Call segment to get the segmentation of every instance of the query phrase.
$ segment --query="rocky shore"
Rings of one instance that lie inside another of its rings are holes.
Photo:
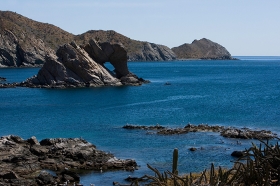
[[[4,136],[0,138],[0,185],[14,186],[21,185],[29,186],[30,185],[34,186],[41,185],[62,185],[66,183],[69,185],[79,185],[80,177],[76,172],[80,170],[93,170],[97,171],[116,170],[121,170],[134,171],[137,167],[135,160],[129,159],[124,160],[118,159],[112,154],[97,150],[94,145],[80,138],[65,138],[45,139],[39,142],[36,137],[32,137],[26,140],[23,139],[18,136],[10,135],[8,136]],[[56,175],[52,174],[45,170],[52,170]]]
[[[123,126],[123,128],[128,129],[133,129],[152,130],[156,130],[156,134],[163,135],[174,135],[185,134],[191,132],[215,132],[220,133],[221,136],[228,138],[249,139],[261,139],[259,140],[272,139],[276,137],[278,136],[270,131],[266,130],[253,130],[246,128],[242,128],[240,129],[231,127],[217,126],[210,126],[206,124],[195,125],[189,124],[182,128],[169,128],[158,125],[152,126],[146,126],[132,125],[126,124],[128,125]]]

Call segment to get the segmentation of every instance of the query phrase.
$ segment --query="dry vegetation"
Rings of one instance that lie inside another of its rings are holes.
[[[200,174],[191,174],[182,176],[178,176],[177,166],[178,156],[178,151],[179,150],[175,149],[173,155],[173,166],[172,171],[166,171],[162,173],[155,168],[148,166],[155,174],[155,176],[146,175],[139,179],[134,181],[131,185],[140,185],[140,180],[143,181],[144,180],[150,182],[146,185],[155,186],[153,185],[166,186],[225,186],[229,185],[238,186],[275,186],[280,185],[280,148],[278,143],[273,146],[269,145],[269,143],[261,141],[259,147],[253,144],[251,148],[245,150],[244,156],[235,163],[234,167],[228,170],[222,169],[220,166],[217,170],[212,163],[211,167],[209,171],[205,170]]]

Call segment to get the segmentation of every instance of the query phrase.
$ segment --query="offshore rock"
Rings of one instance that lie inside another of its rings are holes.
[[[51,54],[46,56],[46,62],[44,65],[39,71],[37,75],[28,79],[19,86],[53,88],[78,87],[90,87],[109,86],[132,85],[140,85],[146,81],[129,72],[127,66],[126,52],[120,44],[100,43],[90,39],[91,42],[81,48],[74,42],[62,46],[56,51],[56,56]],[[115,73],[108,70],[104,65],[104,63],[110,61],[115,68]]]
[[[208,39],[204,38],[199,40],[195,40],[190,44],[186,43],[177,47],[172,48],[172,50],[176,55],[178,59],[202,59],[221,60],[230,60],[234,59],[231,55],[226,49],[226,48],[217,43],[213,42]]]
[[[9,135],[0,138],[0,185],[55,185],[55,183],[62,183],[68,180],[77,183],[80,181],[80,176],[74,171],[83,170],[95,170],[99,171],[112,170],[125,170],[134,171],[137,165],[135,161],[130,159],[124,160],[118,159],[111,154],[96,149],[94,145],[80,138],[68,139],[64,138],[46,139],[42,140],[39,144],[35,137],[25,140],[17,136]],[[54,171],[57,174],[54,176],[45,171],[47,169]]]

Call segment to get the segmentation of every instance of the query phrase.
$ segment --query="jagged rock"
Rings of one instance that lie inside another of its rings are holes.
[[[78,174],[74,170],[121,170],[125,170],[132,171],[136,169],[137,165],[135,161],[130,159],[122,160],[115,157],[111,154],[96,149],[94,145],[80,138],[71,138],[67,139],[65,138],[45,139],[37,143],[34,136],[26,141],[17,136],[8,136],[0,137],[0,186],[4,179],[14,183],[12,180],[16,179],[19,185],[28,185],[32,183],[31,185],[54,185],[54,182],[62,183],[65,181],[79,182],[80,178]],[[49,173],[42,170],[49,169],[56,172],[57,176],[53,176]]]
[[[32,137],[26,140],[26,141],[32,145],[36,145],[34,144],[39,145],[39,143],[35,136],[32,136]]]
[[[186,43],[177,47],[172,48],[172,50],[176,55],[178,59],[205,59],[224,60],[229,60],[233,59],[230,53],[224,47],[217,43],[213,42],[208,39],[204,38],[199,40],[195,40],[190,44]]]

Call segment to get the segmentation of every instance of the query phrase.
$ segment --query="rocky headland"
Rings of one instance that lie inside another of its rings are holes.
[[[79,185],[80,177],[77,171],[84,170],[93,170],[97,171],[116,170],[122,170],[133,171],[138,167],[135,161],[131,159],[122,160],[117,158],[112,154],[97,150],[94,145],[80,138],[65,138],[43,139],[39,143],[35,136],[25,140],[18,136],[10,135],[8,136],[4,136],[0,138],[0,185],[15,186],[23,185],[27,186],[32,185],[32,186],[43,185],[57,185],[66,183],[69,185]],[[51,170],[56,174],[54,175],[45,170]]]
[[[176,55],[178,59],[195,59],[224,60],[233,60],[234,58],[233,59],[231,55],[226,49],[226,48],[217,43],[205,38],[199,40],[195,40],[190,44],[186,43],[177,47],[172,48],[172,50]]]
[[[253,130],[246,128],[242,128],[240,129],[232,127],[216,126],[212,126],[205,124],[195,125],[189,124],[182,128],[172,128],[164,127],[160,125],[150,126],[146,126],[132,125],[128,124],[124,126],[123,127],[123,128],[128,129],[136,129],[149,130],[153,130],[157,131],[154,133],[161,135],[174,135],[185,134],[191,132],[215,132],[220,133],[221,136],[228,138],[249,139],[260,139],[258,140],[272,139],[277,137],[278,136],[270,131],[264,130]]]
[[[45,56],[50,54],[55,55],[55,52],[60,46],[73,41],[79,45],[85,45],[92,39],[99,41],[97,42],[121,43],[127,51],[127,61],[168,61],[180,59],[232,59],[232,58],[225,48],[218,44],[206,39],[196,40],[191,44],[186,44],[171,49],[164,45],[141,41],[134,40],[112,30],[105,31],[101,30],[91,30],[79,35],[75,35],[63,30],[56,26],[47,23],[43,23],[35,21],[16,13],[8,11],[0,11],[0,67],[42,67],[46,61]]]

